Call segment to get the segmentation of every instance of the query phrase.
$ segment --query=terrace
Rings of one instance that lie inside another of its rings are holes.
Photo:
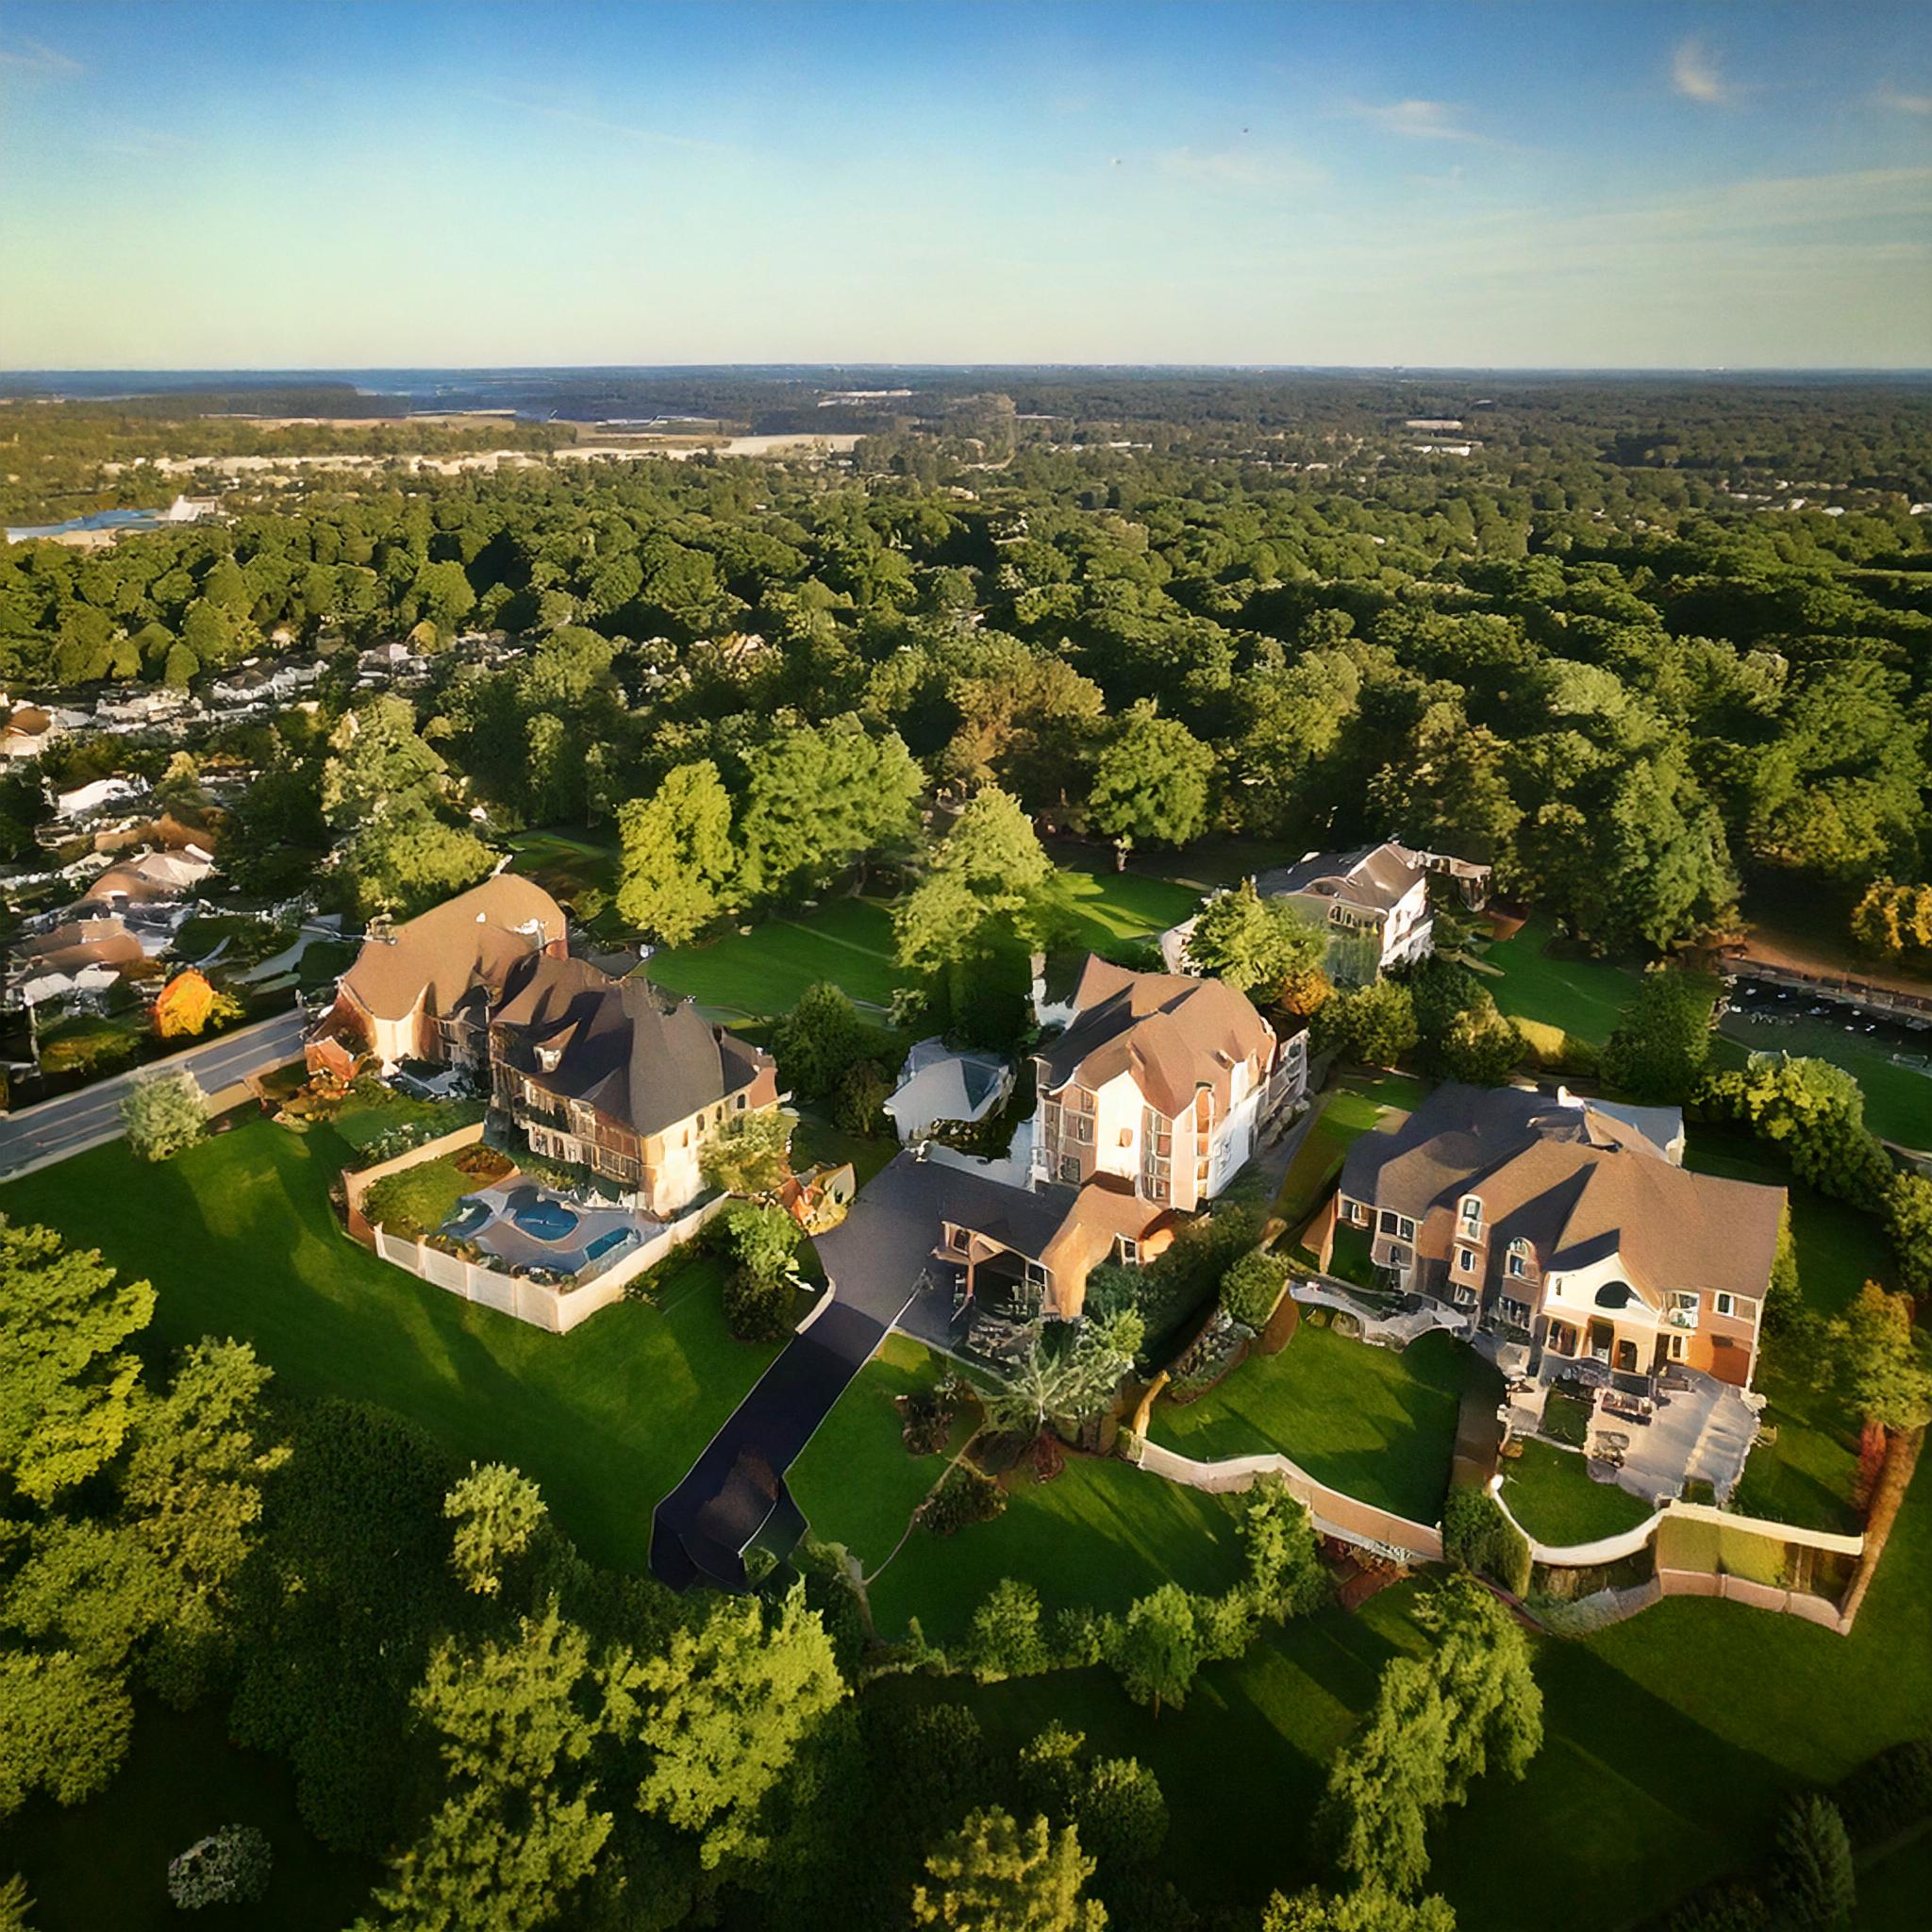
[[[661,1224],[625,1208],[577,1202],[541,1187],[517,1173],[461,1199],[438,1232],[474,1244],[515,1271],[544,1271],[582,1279],[658,1231]]]

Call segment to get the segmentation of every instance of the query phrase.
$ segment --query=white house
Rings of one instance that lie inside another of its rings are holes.
[[[909,1052],[893,1092],[884,1105],[903,1145],[925,1135],[935,1124],[945,1122],[977,1123],[1003,1104],[1012,1091],[1013,1071],[1002,1058],[990,1053],[949,1051],[937,1037],[918,1041]]]

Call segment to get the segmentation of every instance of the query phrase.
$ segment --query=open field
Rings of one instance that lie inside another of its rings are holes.
[[[1280,1354],[1250,1357],[1202,1398],[1184,1406],[1159,1401],[1151,1424],[1155,1441],[1202,1461],[1275,1451],[1288,1456],[1318,1480],[1411,1520],[1435,1524],[1446,1491],[1463,1378],[1473,1359],[1460,1342],[1441,1332],[1424,1336],[1401,1354],[1352,1341],[1304,1320]]]
[[[1545,1745],[1522,1784],[1488,1778],[1431,1833],[1431,1888],[1447,1893],[1465,1925],[1488,1932],[1545,1932],[1557,1922],[1581,1932],[1615,1932],[1697,1883],[1758,1857],[1787,1790],[1835,1779],[1881,1746],[1932,1728],[1932,1611],[1921,1581],[1932,1562],[1932,1481],[1921,1475],[1856,1631],[1843,1639],[1800,1622],[1712,1601],[1672,1600],[1587,1641],[1537,1640],[1534,1666],[1545,1698]],[[1332,1609],[1270,1633],[1241,1662],[1207,1668],[1182,1709],[1150,1720],[1104,1671],[1091,1671],[981,1688],[961,1680],[891,1680],[868,1695],[969,1703],[997,1745],[1014,1747],[1056,1718],[1084,1731],[1096,1750],[1141,1757],[1160,1777],[1173,1818],[1167,1855],[1175,1882],[1202,1905],[1245,1901],[1316,1879],[1306,1823],[1322,1791],[1327,1758],[1372,1700],[1383,1662],[1425,1641],[1409,1616],[1413,1585],[1382,1593],[1353,1617]],[[1878,1868],[1873,1882],[1881,1898],[1908,1882]],[[1898,1916],[1874,1921],[1879,1928],[1919,1924]]]
[[[1024,1472],[1016,1478],[1003,1515],[944,1538],[918,1529],[869,1590],[874,1621],[881,1635],[899,1636],[915,1615],[928,1636],[942,1641],[961,1637],[978,1602],[1004,1577],[1023,1578],[1037,1586],[1048,1611],[1081,1602],[1116,1612],[1169,1579],[1194,1591],[1220,1591],[1239,1575],[1241,1559],[1232,1509],[1220,1498],[1167,1483],[1121,1461],[1070,1457],[1062,1474],[1043,1485]],[[896,1416],[887,1409],[891,1452],[905,1457],[896,1439]]]
[[[1614,1485],[1592,1482],[1583,1456],[1533,1440],[1525,1444],[1523,1457],[1504,1461],[1503,1499],[1524,1530],[1538,1541],[1555,1545],[1586,1543],[1632,1528],[1654,1513],[1641,1500]]]
[[[594,1560],[625,1569],[644,1568],[652,1507],[683,1474],[775,1351],[734,1342],[723,1324],[714,1261],[695,1260],[668,1285],[665,1312],[637,1302],[604,1310],[568,1337],[555,1337],[464,1302],[376,1259],[338,1231],[326,1199],[328,1183],[350,1151],[329,1127],[300,1136],[258,1119],[154,1167],[137,1161],[114,1142],[0,1189],[0,1210],[20,1223],[43,1222],[101,1251],[126,1274],[146,1274],[158,1292],[151,1342],[171,1350],[208,1333],[249,1340],[290,1391],[378,1402],[427,1427],[459,1458],[507,1459],[539,1481],[558,1521]]]
[[[877,899],[841,898],[793,915],[764,921],[747,933],[732,933],[713,941],[661,950],[651,958],[644,970],[652,982],[694,997],[705,1007],[758,1018],[788,1012],[807,987],[825,979],[841,986],[855,1001],[879,1010],[889,1006],[899,976],[893,963],[890,906]]]
[[[1580,957],[1558,958],[1545,950],[1554,936],[1547,919],[1532,916],[1512,938],[1489,946],[1483,961],[1501,974],[1482,979],[1503,1012],[1552,1024],[1600,1046],[1616,1025],[1621,1008],[1632,996],[1641,969],[1635,963],[1621,963]]]

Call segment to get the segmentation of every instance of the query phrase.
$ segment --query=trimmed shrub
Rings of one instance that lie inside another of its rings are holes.
[[[1519,1597],[1528,1589],[1532,1566],[1528,1541],[1507,1518],[1492,1494],[1485,1488],[1461,1483],[1451,1487],[1444,1503],[1443,1536],[1445,1555],[1460,1567],[1491,1578]]]
[[[1233,1321],[1257,1332],[1265,1326],[1281,1294],[1286,1277],[1286,1265],[1266,1253],[1253,1252],[1239,1257],[1223,1276],[1220,1289],[1220,1306]]]
[[[972,1524],[997,1517],[1006,1507],[1006,1498],[998,1483],[964,1460],[954,1466],[923,1508],[920,1521],[933,1535],[949,1536]]]
[[[782,1341],[791,1329],[792,1281],[785,1274],[765,1274],[739,1265],[727,1270],[723,1288],[723,1312],[733,1338],[744,1342],[767,1344]]]
[[[1932,1816],[1932,1740],[1918,1739],[1892,1745],[1857,1768],[1838,1787],[1833,1794],[1854,1845],[1866,1848]]]
[[[1665,1932],[1768,1932],[1772,1924],[1771,1909],[1760,1895],[1746,1884],[1726,1883],[1698,1893],[1675,1907],[1665,1923]]]

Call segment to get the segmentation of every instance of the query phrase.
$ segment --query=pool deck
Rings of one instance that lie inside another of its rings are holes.
[[[584,1206],[565,1201],[518,1173],[459,1200],[457,1212],[460,1216],[478,1204],[490,1209],[491,1218],[467,1237],[512,1268],[540,1268],[579,1276],[592,1261],[588,1250],[606,1235],[625,1231],[641,1241],[657,1231],[660,1224],[625,1208]],[[557,1239],[545,1240],[522,1227],[513,1217],[516,1206],[526,1205],[533,1197],[556,1202],[575,1219],[570,1231]]]

